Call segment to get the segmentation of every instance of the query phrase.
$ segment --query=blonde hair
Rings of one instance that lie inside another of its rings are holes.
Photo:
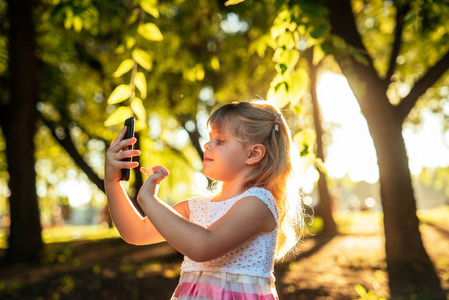
[[[303,225],[302,190],[296,186],[297,177],[295,181],[293,162],[299,153],[293,144],[289,128],[280,111],[268,102],[259,100],[252,102],[234,102],[224,105],[213,111],[208,121],[208,127],[215,128],[227,128],[236,139],[245,144],[260,144],[264,145],[266,153],[259,165],[243,183],[244,188],[263,187],[270,191],[276,202],[279,215],[279,230],[276,249],[276,259],[280,259],[286,254],[297,244],[299,237],[297,229],[302,229]]]

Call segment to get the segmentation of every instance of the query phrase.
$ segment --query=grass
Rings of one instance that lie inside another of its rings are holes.
[[[82,226],[76,226],[66,225],[61,227],[47,228],[42,231],[42,239],[45,244],[60,243],[79,240],[96,240],[121,237],[115,228],[110,228],[104,223],[98,225]],[[337,222],[340,234],[378,234],[379,230],[383,230],[383,214],[379,211],[339,211],[334,214],[335,221]],[[420,210],[416,213],[422,222],[438,225],[445,225],[449,219],[449,205],[425,210]],[[309,227],[309,232],[314,234],[320,231],[322,226],[322,220],[318,216]],[[3,232],[0,232],[0,249],[5,249],[7,246],[7,238]],[[357,225],[362,223],[366,225],[362,227]]]
[[[120,241],[117,229],[99,225],[97,226],[68,226],[46,229],[42,232],[43,239],[46,245],[41,264],[14,266],[0,270],[0,297],[5,296],[16,299],[168,299],[177,283],[181,257],[163,245],[136,247]],[[282,295],[281,299],[348,299],[364,299],[377,300],[388,298],[388,281],[384,257],[382,212],[346,211],[336,213],[335,218],[339,227],[340,234],[311,255],[287,263],[287,267],[283,269],[281,265],[276,274],[278,291]],[[449,259],[445,252],[449,245],[449,240],[444,233],[449,216],[449,208],[442,207],[431,210],[420,211],[418,215],[423,222],[423,237],[433,258],[439,276],[446,290],[449,290]],[[323,221],[317,217],[309,232],[320,232]],[[304,241],[302,252],[307,252],[307,246],[312,246],[316,238],[312,236]],[[428,224],[436,224],[444,230],[441,232]]]

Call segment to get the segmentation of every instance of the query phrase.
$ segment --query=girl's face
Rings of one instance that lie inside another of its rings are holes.
[[[216,129],[211,129],[210,134],[210,141],[205,144],[205,150],[203,164],[203,172],[205,176],[218,181],[227,182],[231,182],[237,180],[241,180],[242,176],[245,176],[249,166],[245,163],[250,153],[248,147],[247,147],[230,134],[229,130],[224,131],[220,131]]]

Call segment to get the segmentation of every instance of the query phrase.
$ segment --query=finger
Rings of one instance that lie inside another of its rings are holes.
[[[117,137],[111,144],[110,146],[112,146],[118,143],[123,140],[124,135],[125,136],[127,128],[125,125],[124,127]]]
[[[117,153],[117,159],[120,160],[124,159],[125,158],[129,158],[133,157],[140,156],[141,152],[140,150],[124,150],[122,151]]]
[[[152,170],[154,174],[152,177],[153,181],[158,184],[162,182],[169,174],[168,170],[165,167],[161,166],[156,166],[152,168]]]
[[[121,169],[131,169],[135,168],[139,166],[139,163],[135,161],[130,162],[126,161],[125,161],[118,163],[118,168]]]
[[[152,170],[155,174],[157,172],[163,176],[166,177],[169,175],[169,172],[165,167],[161,166],[154,166],[153,168],[152,166]]]
[[[141,167],[140,169],[142,173],[148,177],[154,174],[152,171],[144,167]]]
[[[122,140],[115,144],[108,149],[114,152],[118,152],[128,148],[137,142],[137,139],[134,137],[131,138]]]

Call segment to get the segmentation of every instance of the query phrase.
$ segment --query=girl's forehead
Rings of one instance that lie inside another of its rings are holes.
[[[220,126],[217,126],[217,124],[210,124],[209,129],[208,127],[209,134],[220,135],[229,135],[233,136],[233,128],[227,124],[222,123]]]

